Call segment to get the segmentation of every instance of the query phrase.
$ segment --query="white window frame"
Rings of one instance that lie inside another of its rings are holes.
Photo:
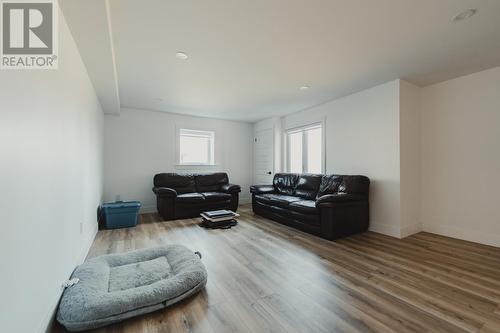
[[[286,172],[290,172],[290,154],[289,135],[298,132],[303,132],[309,129],[317,128],[321,128],[321,136],[322,140],[321,145],[321,171],[320,173],[324,174],[326,169],[325,164],[325,130],[324,121],[310,123],[308,124],[286,129],[284,132],[285,158],[284,157],[285,164],[285,168]],[[302,170],[306,170],[307,170],[307,136],[303,135],[302,142]],[[302,173],[306,173],[305,171]]]
[[[195,129],[183,127],[179,127],[176,132],[177,150],[176,148],[177,154],[177,166],[215,166],[215,131],[211,130],[205,130]],[[209,159],[208,163],[181,163],[181,155],[180,144],[182,132],[190,133],[194,136],[198,135],[210,138],[208,150],[209,150]]]

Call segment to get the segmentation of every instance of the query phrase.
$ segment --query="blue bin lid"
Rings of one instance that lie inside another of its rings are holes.
[[[100,206],[104,209],[109,208],[139,208],[141,205],[142,204],[138,201],[115,201],[117,202],[112,202],[104,203]]]

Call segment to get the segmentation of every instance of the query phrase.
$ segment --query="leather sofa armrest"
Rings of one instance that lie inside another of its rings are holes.
[[[241,188],[240,185],[230,184],[231,183],[227,184],[226,184],[221,187],[221,191],[223,192],[230,193],[236,193],[241,192]]]
[[[177,195],[177,191],[171,188],[163,187],[153,187],[153,192],[159,197],[176,197]]]
[[[271,185],[253,185],[251,186],[250,187],[250,192],[253,194],[258,194],[273,193],[275,192],[274,187]]]
[[[341,193],[339,193],[335,194],[330,194],[324,195],[316,199],[316,207],[330,207],[335,204],[338,203],[355,202],[366,201],[367,197],[363,195],[355,194]]]

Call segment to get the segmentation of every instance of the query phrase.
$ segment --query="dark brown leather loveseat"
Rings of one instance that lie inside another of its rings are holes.
[[[239,197],[239,193],[241,189],[239,185],[230,184],[227,173],[193,174],[161,173],[154,176],[154,184],[153,191],[157,197],[157,210],[164,220],[170,220],[184,218],[197,217],[201,212],[206,211],[222,209],[237,210]]]
[[[256,185],[249,187],[252,194],[252,206],[254,213],[279,222],[330,240],[366,231],[369,225],[369,210],[368,193],[370,181],[364,176],[306,174],[277,173],[274,177],[272,185]]]

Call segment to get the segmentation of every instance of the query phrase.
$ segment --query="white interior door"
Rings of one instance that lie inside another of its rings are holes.
[[[254,147],[254,180],[255,184],[261,185],[272,184],[274,169],[274,150],[273,129],[269,128],[271,129],[266,129],[255,132]]]

